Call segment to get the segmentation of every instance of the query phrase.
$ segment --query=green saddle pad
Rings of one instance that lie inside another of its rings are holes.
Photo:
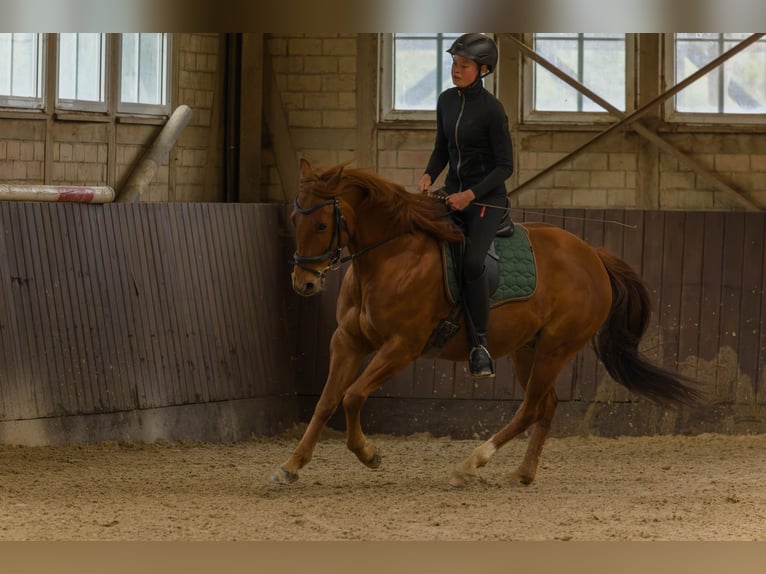
[[[508,301],[528,299],[534,292],[536,287],[536,268],[534,252],[530,243],[527,229],[522,225],[516,224],[514,233],[509,237],[496,237],[494,242],[496,254],[499,258],[494,266],[489,255],[487,268],[490,273],[490,305],[496,305]],[[460,292],[459,283],[456,277],[452,250],[445,244],[443,248],[444,265],[447,291],[452,302],[456,303],[460,298]],[[496,277],[491,276],[496,273]]]

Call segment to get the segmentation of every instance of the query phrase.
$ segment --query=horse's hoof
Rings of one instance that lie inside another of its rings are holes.
[[[518,470],[513,472],[508,475],[508,479],[511,484],[518,486],[526,486],[530,485],[534,481],[534,477],[522,472]]]
[[[367,461],[362,463],[366,466],[371,469],[376,469],[380,467],[382,460],[382,458],[378,451],[376,450],[372,457]]]
[[[451,476],[449,482],[450,486],[457,488],[463,488],[467,486],[477,478],[477,475],[471,475],[456,469],[452,471]]]
[[[274,483],[281,484],[290,484],[295,483],[298,479],[298,474],[287,470],[282,467],[278,467],[270,476],[270,481]]]

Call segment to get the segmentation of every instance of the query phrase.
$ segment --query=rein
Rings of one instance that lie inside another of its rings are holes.
[[[507,214],[512,211],[519,211],[535,215],[539,215],[543,217],[548,216],[552,216],[557,217],[563,220],[573,220],[599,222],[616,225],[627,228],[636,229],[637,225],[632,225],[617,221],[603,218],[601,219],[596,218],[578,217],[571,215],[562,215],[538,213],[525,208],[524,209],[509,207],[500,207],[474,201],[472,204],[487,208],[505,210]],[[429,196],[439,201],[446,202],[448,195],[445,191],[445,186],[434,190],[427,190],[425,193]]]
[[[350,232],[346,218],[342,214],[338,197],[333,197],[320,203],[305,209],[299,206],[297,196],[293,204],[296,212],[302,215],[308,215],[325,206],[332,205],[334,226],[331,239],[327,248],[322,254],[314,256],[304,256],[295,251],[293,257],[294,263],[299,267],[314,274],[321,279],[326,272],[338,270],[344,263],[351,261],[368,252],[389,242],[405,233],[401,232],[374,243],[344,257],[340,257],[343,250],[341,224],[342,224],[350,238]],[[321,272],[306,264],[321,261],[329,259],[329,263]]]

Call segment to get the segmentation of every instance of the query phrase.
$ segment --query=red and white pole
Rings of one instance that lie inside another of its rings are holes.
[[[114,190],[108,186],[74,186],[52,185],[28,185],[0,184],[0,201],[35,201],[58,202],[97,203],[109,203],[113,201],[115,196]]]

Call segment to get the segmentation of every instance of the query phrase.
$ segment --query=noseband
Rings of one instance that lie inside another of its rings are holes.
[[[350,237],[350,232],[347,221],[341,211],[339,197],[334,197],[312,206],[304,209],[298,203],[298,197],[294,201],[294,210],[301,215],[308,215],[325,206],[333,205],[333,220],[334,226],[328,247],[322,254],[314,256],[304,256],[295,251],[293,258],[295,265],[315,275],[322,279],[327,271],[339,269],[341,265],[358,257],[365,253],[382,245],[405,233],[401,232],[359,250],[345,257],[340,257],[343,248],[341,236],[342,234],[341,223]],[[322,261],[329,259],[329,263],[321,272],[306,264]]]

